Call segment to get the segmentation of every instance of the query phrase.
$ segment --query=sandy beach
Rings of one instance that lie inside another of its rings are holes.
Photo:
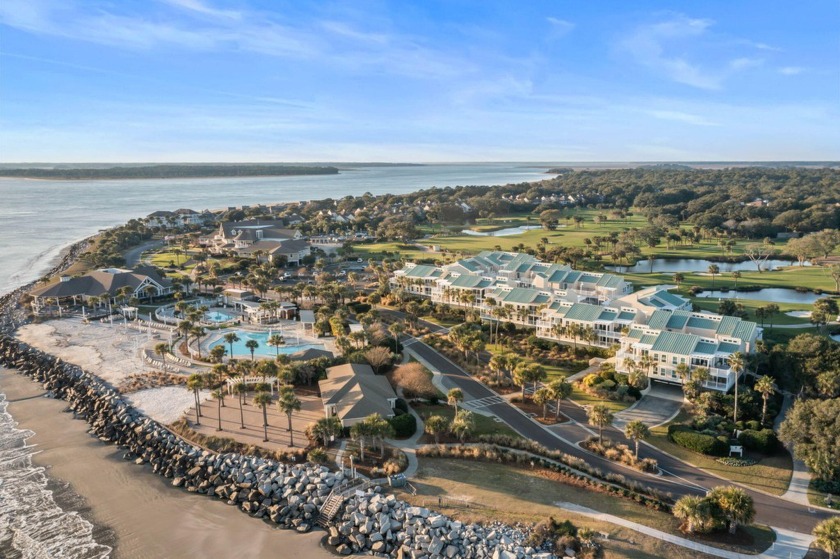
[[[253,519],[220,501],[174,489],[166,479],[153,474],[147,466],[141,467],[122,460],[120,449],[104,444],[87,434],[87,424],[64,412],[66,405],[63,401],[39,397],[43,392],[39,385],[16,373],[0,369],[0,390],[10,401],[8,410],[22,429],[30,429],[37,434],[27,442],[39,448],[34,460],[37,465],[45,467],[56,488],[66,487],[55,494],[60,504],[78,511],[95,526],[94,535],[98,542],[113,547],[112,557],[122,559],[174,557],[226,558],[231,557],[267,558],[284,557],[328,558],[334,556],[318,546],[323,533],[319,531],[303,535],[276,529],[260,520]]]

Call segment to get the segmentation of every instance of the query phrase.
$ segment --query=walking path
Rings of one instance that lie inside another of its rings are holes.
[[[758,555],[745,554],[721,549],[696,542],[609,514],[603,513],[570,502],[558,502],[554,504],[559,508],[595,519],[625,527],[655,538],[699,552],[727,559],[801,559],[807,554],[814,537],[810,535],[774,528],[777,537],[775,543],[766,551]]]
[[[806,506],[811,506],[808,496],[808,490],[811,479],[811,474],[806,465],[800,460],[793,458],[793,469],[789,487],[786,493],[780,498]],[[793,404],[794,400],[793,396],[787,392],[784,397],[781,409],[774,422],[774,430],[778,432],[782,422]],[[793,455],[792,449],[789,449]]]
[[[680,411],[683,404],[682,390],[676,387],[669,387],[653,385],[649,392],[629,408],[615,414],[614,425],[618,428],[623,430],[624,426],[631,421],[640,420],[650,427],[656,426],[666,422]]]

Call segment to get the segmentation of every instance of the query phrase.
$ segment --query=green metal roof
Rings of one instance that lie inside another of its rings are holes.
[[[717,321],[704,317],[692,316],[687,323],[687,327],[692,328],[707,330],[716,330],[717,326]]]
[[[626,321],[630,321],[634,320],[636,316],[636,312],[634,311],[622,311],[617,315],[617,320]]]
[[[484,288],[492,285],[492,281],[486,278],[480,276],[462,275],[451,282],[451,286],[461,288]]]
[[[652,346],[658,338],[657,334],[650,333],[646,333],[640,338],[639,343]]]
[[[579,281],[582,283],[597,283],[599,279],[599,278],[594,276],[588,275],[582,275]]]
[[[679,307],[685,304],[686,300],[679,296],[672,294],[665,290],[661,290],[656,292],[655,297],[668,304],[677,307]]]
[[[732,335],[742,340],[750,340],[754,335],[758,325],[754,322],[742,320],[739,324],[735,329]]]
[[[504,303],[519,304],[528,304],[535,303],[540,304],[548,301],[548,297],[540,294],[539,290],[531,288],[514,288],[502,298]]]
[[[666,327],[670,329],[675,329],[682,330],[686,323],[689,319],[689,317],[677,313],[673,313],[666,323]]]
[[[723,353],[731,354],[736,352],[740,350],[739,344],[728,342],[720,342],[718,345],[718,352]]]
[[[417,265],[412,268],[405,273],[406,276],[418,278],[435,277],[440,276],[441,270],[433,266],[427,265]],[[435,271],[437,273],[435,276]]]
[[[648,322],[648,326],[653,329],[662,330],[666,328],[667,324],[671,317],[671,314],[667,311],[662,310],[658,310],[653,312],[649,321]]]
[[[717,328],[717,333],[721,335],[732,335],[732,334],[742,319],[730,316],[723,316]]]
[[[718,344],[704,341],[699,341],[693,352],[699,354],[713,355],[717,352]]]
[[[610,274],[605,274],[598,280],[597,284],[598,286],[607,288],[612,289],[617,288],[625,281],[621,277]]]
[[[697,336],[691,334],[663,331],[658,336],[652,347],[652,351],[684,355],[689,355],[693,351],[699,340]]]
[[[586,322],[605,321],[614,321],[619,312],[617,310],[601,307],[601,306],[584,303],[574,303],[564,317],[567,319]]]

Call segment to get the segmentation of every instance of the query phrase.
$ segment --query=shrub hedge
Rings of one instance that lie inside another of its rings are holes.
[[[741,444],[748,449],[768,454],[775,452],[778,447],[778,440],[773,430],[769,429],[757,430],[749,429],[741,432],[738,439]]]
[[[676,425],[670,425],[668,429],[668,436],[671,441],[684,448],[707,455],[718,456],[725,456],[729,449],[726,443],[711,435],[698,432],[685,425],[678,424]]]
[[[406,438],[414,435],[417,429],[416,420],[413,414],[407,413],[393,418],[389,420],[395,432],[396,438]]]

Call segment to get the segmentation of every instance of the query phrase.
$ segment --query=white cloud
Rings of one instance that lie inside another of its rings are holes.
[[[662,73],[674,81],[699,88],[712,90],[721,88],[722,77],[718,74],[706,71],[697,64],[688,60],[683,56],[670,54],[667,47],[671,41],[702,37],[714,22],[707,19],[689,18],[683,15],[674,15],[672,19],[639,26],[630,36],[621,41],[620,46],[630,54],[637,63]]]
[[[667,120],[700,126],[720,126],[720,124],[709,120],[702,116],[675,110],[648,110],[647,113],[656,118],[663,120]]]
[[[238,20],[242,18],[242,13],[234,10],[223,10],[212,8],[200,0],[161,0],[166,3],[182,9],[213,17],[220,18]]]
[[[575,24],[567,20],[549,16],[545,19],[551,24],[551,28],[549,32],[551,38],[555,39],[564,36],[570,32],[575,28]]]
[[[784,67],[778,68],[778,72],[783,75],[790,76],[797,75],[802,73],[806,71],[806,69],[802,67],[792,66],[788,66]]]
[[[745,57],[740,57],[742,58],[737,58],[730,61],[729,66],[732,70],[741,70],[762,65],[764,61],[761,59],[757,59]]]

